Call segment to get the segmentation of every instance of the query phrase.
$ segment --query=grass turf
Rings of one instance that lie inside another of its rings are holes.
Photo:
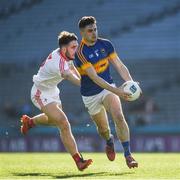
[[[134,179],[154,179],[152,180],[159,179],[180,179],[180,154],[176,153],[156,153],[158,154],[150,153],[145,153],[133,154],[139,163],[139,168],[135,169],[128,169],[123,158],[122,154],[117,154],[115,162],[108,161],[104,153],[83,153],[84,158],[93,158],[93,164],[89,168],[82,172],[78,171],[70,155],[66,153],[0,153],[0,179],[94,179]]]

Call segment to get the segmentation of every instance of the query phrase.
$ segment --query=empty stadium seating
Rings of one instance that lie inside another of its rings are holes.
[[[0,28],[1,30],[0,37],[0,100],[1,106],[0,125],[6,128],[10,124],[16,127],[17,123],[18,117],[8,117],[3,110],[6,103],[11,102],[16,108],[20,108],[23,103],[28,102],[33,109],[34,114],[38,112],[32,105],[30,101],[30,89],[32,85],[32,75],[37,72],[39,63],[48,55],[51,50],[57,48],[57,35],[62,30],[67,30],[75,33],[79,35],[77,24],[79,18],[85,15],[92,15],[97,18],[99,31],[100,36],[111,39],[120,57],[129,69],[135,80],[139,81],[142,87],[145,96],[151,96],[159,108],[159,111],[151,114],[152,118],[152,124],[157,125],[166,123],[168,125],[174,124],[179,120],[180,114],[179,110],[180,104],[179,98],[180,84],[180,43],[180,13],[178,10],[179,4],[179,0],[163,1],[157,1],[153,0],[145,1],[141,0],[137,1],[128,0],[124,1],[118,1],[114,0],[110,1],[100,0],[93,1],[87,0],[85,4],[82,0],[73,1],[69,0],[54,1],[44,0],[29,8],[8,16],[8,18],[0,19]],[[73,86],[66,82],[61,86],[62,92],[62,99],[65,110],[76,127],[79,123],[83,126],[90,122],[90,118],[84,108],[78,88]],[[10,7],[14,4],[18,7],[24,1],[6,1],[4,0],[0,2],[1,7],[0,10]],[[135,115],[131,111],[128,104],[123,103],[127,118]],[[113,77],[119,86],[123,82],[116,73],[112,70]],[[148,17],[159,17],[148,22]],[[171,7],[177,10],[170,11]],[[164,14],[166,11],[171,13]],[[139,102],[144,100],[140,98]]]

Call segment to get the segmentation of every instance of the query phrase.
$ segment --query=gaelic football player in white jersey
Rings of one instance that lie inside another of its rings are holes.
[[[83,170],[89,166],[92,162],[92,159],[84,160],[78,151],[77,145],[73,136],[69,122],[65,114],[62,109],[61,101],[59,97],[59,90],[57,86],[63,79],[66,79],[79,86],[80,86],[80,77],[78,72],[74,66],[71,60],[75,59],[75,53],[77,49],[78,45],[77,38],[75,34],[64,31],[58,36],[59,48],[53,51],[41,65],[39,70],[37,74],[33,76],[33,80],[34,84],[31,91],[31,99],[34,105],[42,111],[42,113],[38,115],[31,118],[24,114],[21,119],[22,124],[21,129],[21,133],[26,134],[28,130],[38,125],[45,125],[56,126],[60,131],[60,136],[63,143],[66,149],[72,156],[79,170]]]

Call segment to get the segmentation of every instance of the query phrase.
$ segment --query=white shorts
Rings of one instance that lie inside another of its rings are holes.
[[[87,108],[90,115],[94,115],[100,112],[103,106],[103,104],[102,104],[104,99],[107,95],[113,93],[105,89],[104,90],[99,93],[99,94],[91,96],[82,96],[83,101],[86,108]],[[115,84],[113,84],[111,85],[115,87]]]
[[[41,110],[42,107],[45,106],[50,103],[55,102],[59,103],[61,106],[61,101],[59,97],[59,89],[57,88],[45,91],[43,89],[43,91],[39,89],[34,85],[33,86],[31,90],[31,99],[33,103],[37,108]]]

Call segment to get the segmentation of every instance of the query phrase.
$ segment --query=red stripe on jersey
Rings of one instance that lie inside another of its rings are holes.
[[[64,70],[64,66],[65,60],[61,55],[60,53],[60,55],[59,67],[61,74]]]
[[[35,99],[40,107],[43,107],[44,105],[42,102],[41,97],[40,99],[41,92],[38,88],[35,95]]]
[[[63,73],[64,70],[64,67],[65,61],[66,60],[62,59],[62,64],[61,68],[63,69],[61,69]]]
[[[67,57],[63,55],[61,51],[60,52],[60,56],[65,60],[67,60]]]

